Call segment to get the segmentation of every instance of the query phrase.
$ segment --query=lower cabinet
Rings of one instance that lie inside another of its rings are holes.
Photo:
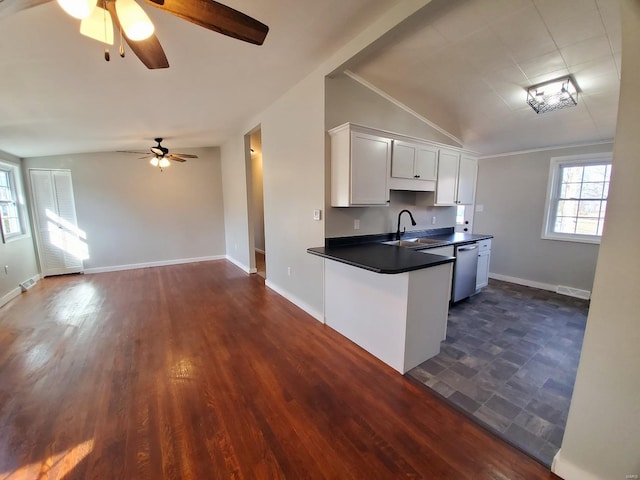
[[[455,255],[454,246],[450,245],[446,246],[420,250],[417,251],[421,253],[440,255],[452,257],[456,256]],[[453,271],[451,268],[447,282],[447,301],[451,300],[453,273]],[[446,341],[447,325],[445,321],[444,333],[442,338],[443,342],[445,339]]]
[[[476,291],[488,285],[491,250],[491,239],[487,239],[478,242],[479,247],[477,272],[476,281]]]

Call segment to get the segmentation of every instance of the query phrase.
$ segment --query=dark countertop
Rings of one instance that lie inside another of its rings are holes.
[[[456,258],[447,256],[422,253],[418,252],[411,248],[393,246],[380,243],[367,243],[369,244],[335,247],[322,247],[310,248],[306,251],[312,254],[378,273],[389,274],[397,274],[427,268],[447,263],[453,262]]]
[[[359,237],[345,237],[337,239],[327,239],[325,247],[309,248],[306,252],[336,261],[378,273],[391,274],[401,273],[430,267],[455,261],[455,257],[451,257],[426,253],[422,250],[451,245],[455,246],[467,244],[494,237],[490,235],[457,233],[442,228],[434,235],[424,235],[424,232],[408,232],[402,236],[403,240],[419,237],[426,237],[433,240],[440,240],[441,242],[408,246],[383,245],[382,240],[389,240],[388,235]],[[358,242],[359,238],[362,238],[362,242]]]

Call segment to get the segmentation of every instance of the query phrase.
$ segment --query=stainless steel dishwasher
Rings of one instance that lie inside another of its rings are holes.
[[[455,247],[455,254],[456,260],[454,266],[452,296],[451,301],[456,302],[470,296],[476,292],[476,282],[478,259],[478,243],[474,243]]]

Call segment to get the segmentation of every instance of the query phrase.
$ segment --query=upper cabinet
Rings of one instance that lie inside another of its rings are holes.
[[[435,181],[437,177],[438,153],[438,148],[430,145],[404,142],[395,140],[393,143],[393,151],[391,177],[398,178],[412,179],[424,181],[430,180]]]
[[[390,187],[393,190],[433,191],[435,188],[435,182],[437,178],[438,156],[438,150],[437,146],[415,142],[407,142],[393,139],[392,161]]]
[[[436,192],[429,195],[429,203],[438,207],[473,204],[477,170],[477,160],[460,150],[424,140],[347,123],[329,131],[331,139],[331,205],[335,207],[366,206],[388,206],[390,190],[403,190],[421,192]]]
[[[473,204],[477,171],[477,159],[455,150],[444,149],[440,149],[438,161],[438,171],[434,204],[438,206],[443,206],[466,205]]]
[[[331,138],[331,205],[335,207],[362,206],[376,206],[387,205],[389,201],[389,184],[392,140],[375,134],[368,129],[346,124],[329,131]]]

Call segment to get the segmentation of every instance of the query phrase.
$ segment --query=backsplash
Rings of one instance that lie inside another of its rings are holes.
[[[406,227],[407,231],[454,227],[456,216],[456,207],[439,207],[416,205],[416,193],[407,191],[390,191],[390,204],[386,207],[371,207],[327,208],[325,220],[325,237],[337,237],[395,232],[397,228],[397,221],[398,213],[403,209],[409,209],[416,220],[417,226],[411,226],[409,218],[405,213],[402,218],[401,229]],[[358,219],[360,229],[354,229],[354,223]],[[432,224],[432,218],[436,216],[436,223]]]

